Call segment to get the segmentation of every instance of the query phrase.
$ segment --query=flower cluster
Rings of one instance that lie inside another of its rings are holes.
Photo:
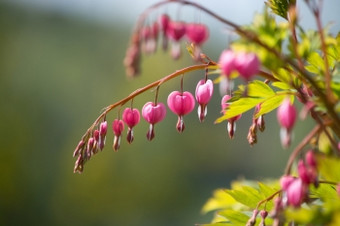
[[[198,60],[200,53],[200,47],[209,37],[208,27],[200,23],[188,23],[181,21],[172,20],[169,15],[163,14],[159,16],[158,20],[149,25],[145,25],[138,27],[131,40],[130,46],[127,51],[124,63],[126,67],[126,71],[128,75],[133,76],[140,72],[139,64],[141,52],[141,49],[146,54],[151,54],[157,51],[158,36],[162,36],[162,48],[164,51],[168,49],[169,41],[171,42],[171,55],[173,59],[178,59],[181,55],[181,49],[180,42],[184,39],[195,45],[194,54],[194,59]]]
[[[298,163],[297,169],[298,173],[298,177],[294,177],[289,175],[281,176],[280,183],[283,193],[282,200],[279,204],[284,206],[289,205],[293,207],[299,207],[304,201],[308,201],[308,197],[309,185],[313,184],[316,188],[318,185],[318,174],[317,163],[314,152],[310,150],[305,154],[305,160],[300,159]]]

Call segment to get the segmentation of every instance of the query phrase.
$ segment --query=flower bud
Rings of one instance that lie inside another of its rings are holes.
[[[229,119],[228,118],[227,129],[228,133],[230,138],[232,139],[234,136],[236,130],[236,126],[235,121],[239,120],[240,119],[242,115],[241,114],[236,116],[235,116]],[[230,95],[226,95],[222,98],[221,102],[221,106],[222,110],[221,112],[225,114],[229,105],[230,104],[226,102],[230,99],[231,99],[231,97]]]
[[[165,118],[166,114],[166,109],[164,104],[162,103],[155,104],[152,102],[148,102],[143,106],[142,111],[142,115],[145,120],[150,124],[149,130],[147,134],[147,138],[150,142],[154,137],[155,135],[154,132],[154,124],[155,124],[161,121]]]
[[[287,130],[291,130],[293,127],[295,123],[296,119],[296,110],[293,104],[291,104],[290,98],[285,98],[279,107],[277,113],[277,117],[279,122],[282,128],[283,127],[287,129]]]
[[[122,120],[128,125],[127,139],[128,143],[132,143],[133,139],[134,141],[133,131],[133,127],[135,127],[140,121],[140,114],[138,109],[134,108],[126,108],[123,112],[122,116]]]
[[[293,104],[291,104],[290,99],[291,98],[285,98],[282,103],[279,107],[277,111],[277,117],[279,122],[281,126],[280,136],[282,145],[286,148],[290,145],[291,139],[291,132],[296,120],[296,110]]]
[[[105,145],[106,136],[107,130],[107,121],[103,121],[100,125],[99,127],[99,131],[100,137],[98,144],[99,144],[99,149],[102,150],[103,150],[103,149]]]
[[[213,94],[213,83],[210,79],[208,80],[200,80],[196,86],[195,97],[199,105],[198,110],[198,115],[200,122],[203,122],[207,113],[207,105],[209,102]]]
[[[124,124],[123,120],[121,120],[115,119],[112,125],[112,127],[115,137],[114,135],[113,148],[116,152],[119,149],[120,145],[121,136],[122,132],[124,129]]]
[[[286,176],[282,176],[280,179],[280,185],[282,189],[282,190],[286,191],[290,185],[295,179],[295,178],[289,175],[284,175]]]

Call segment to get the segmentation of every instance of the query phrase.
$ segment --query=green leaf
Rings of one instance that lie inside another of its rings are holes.
[[[223,190],[221,189],[217,189],[219,190],[215,190],[213,194],[213,197],[208,200],[205,204],[202,209],[202,212],[205,213],[212,211],[217,210],[228,208],[230,208],[238,204],[232,196],[231,196]]]
[[[279,107],[283,100],[286,96],[287,95],[276,95],[266,99],[262,104],[261,102],[261,106],[260,111],[254,116],[257,118],[262,115],[272,111],[278,107]]]
[[[318,187],[316,188],[313,186],[310,187],[310,197],[313,198],[319,198],[324,201],[329,200],[333,200],[339,197],[338,196],[337,192],[333,185],[328,184],[320,183]]]
[[[234,199],[242,204],[247,206],[251,208],[255,208],[257,205],[263,198],[262,196],[257,189],[249,186],[244,186],[239,190],[226,190],[227,193],[231,195]]]
[[[283,90],[288,90],[292,88],[289,84],[282,82],[273,82],[272,85],[273,86]]]
[[[264,100],[261,98],[252,98],[244,97],[246,98],[241,98],[231,103],[230,104],[225,114],[217,119],[216,119],[215,123],[221,123],[221,122],[236,116],[245,112],[253,108],[258,104],[262,102]]]
[[[275,93],[267,84],[262,81],[259,80],[255,80],[250,83],[249,83],[247,87],[248,87],[248,97],[259,98],[263,98],[271,96],[275,94]]]
[[[291,4],[296,1],[288,0],[268,0],[268,1],[264,3],[269,6],[273,13],[274,13],[280,16],[285,19],[287,19],[288,18],[287,13],[288,15],[288,11],[290,4]]]
[[[308,209],[306,208],[302,208],[298,209],[288,208],[287,209],[285,212],[285,217],[286,215],[287,220],[292,221],[299,224],[305,224],[303,225],[314,223],[314,220],[317,218],[321,218],[318,207],[314,206],[311,206],[313,207]]]
[[[242,226],[246,225],[247,221],[249,220],[249,216],[241,212],[232,210],[226,210],[218,212],[218,214],[226,218],[231,221],[232,225],[242,225]]]
[[[337,183],[340,182],[340,159],[335,158],[327,156],[322,155],[318,155],[317,158],[319,172],[323,179],[328,181],[332,181]]]
[[[324,60],[322,58],[319,53],[315,52],[312,52],[309,56],[307,60],[310,65],[309,65],[305,67],[309,72],[321,75],[325,70]]]

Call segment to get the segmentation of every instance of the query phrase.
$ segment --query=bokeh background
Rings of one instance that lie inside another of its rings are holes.
[[[227,138],[225,124],[213,125],[214,120],[219,116],[220,98],[217,85],[213,99],[208,108],[208,118],[200,125],[195,112],[185,117],[186,129],[182,135],[175,130],[176,116],[169,111],[166,120],[156,126],[156,137],[151,143],[144,138],[148,126],[143,120],[135,130],[135,141],[130,146],[123,139],[120,151],[115,154],[111,148],[113,134],[109,129],[106,149],[87,163],[83,174],[73,174],[73,151],[80,138],[104,107],[126,96],[134,90],[192,63],[185,52],[180,61],[173,61],[168,54],[160,51],[155,55],[143,58],[143,74],[134,80],[126,79],[122,63],[132,28],[139,14],[156,0],[134,1],[96,0],[45,0],[7,1],[1,0],[0,5],[0,126],[0,225],[191,225],[209,222],[213,214],[201,215],[201,208],[215,188],[228,187],[231,181],[240,178],[255,179],[278,177],[282,172],[291,150],[283,150],[279,144],[279,132],[274,113],[266,117],[266,131],[259,135],[259,143],[252,148],[247,144],[246,137],[251,120],[251,113],[245,114],[238,124],[236,137],[232,141]],[[229,30],[203,13],[188,7],[168,6],[151,15],[150,22],[163,12],[179,12],[179,18],[188,21],[200,20],[208,24],[211,32],[210,39],[203,50],[215,60],[227,45]],[[239,24],[249,23],[256,12],[263,11],[263,0],[224,1],[211,0],[196,1]],[[336,33],[339,29],[339,18],[340,4],[335,0],[324,1],[324,22],[333,21],[331,32]],[[163,102],[172,90],[179,89],[180,80],[176,79],[161,87],[159,99]],[[184,87],[193,93],[197,81],[203,77],[203,71],[185,76]],[[314,124],[307,121],[298,123],[295,133],[295,141],[299,140]],[[301,2],[300,9],[302,23],[307,27],[315,27],[312,18]],[[136,107],[141,108],[145,102],[153,99],[153,93],[147,92],[133,101]],[[115,110],[107,119],[111,122],[116,116]]]

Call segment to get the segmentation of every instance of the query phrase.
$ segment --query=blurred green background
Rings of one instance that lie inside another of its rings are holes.
[[[225,124],[213,125],[214,120],[219,116],[220,100],[217,85],[213,99],[208,108],[208,119],[201,125],[195,112],[185,117],[186,131],[179,135],[175,129],[177,117],[169,111],[165,121],[156,125],[156,138],[150,143],[145,138],[148,125],[143,120],[135,130],[135,141],[129,146],[123,137],[120,152],[114,153],[111,148],[113,135],[109,129],[106,147],[103,152],[95,156],[87,163],[83,174],[73,174],[74,160],[72,156],[74,148],[83,134],[98,115],[102,108],[126,96],[135,89],[192,63],[186,53],[179,62],[174,62],[167,53],[160,53],[143,59],[143,74],[133,81],[126,80],[122,62],[132,26],[129,22],[101,23],[84,17],[7,2],[0,4],[0,87],[1,119],[0,142],[1,151],[0,164],[0,225],[191,225],[209,222],[213,214],[201,215],[200,210],[215,188],[227,187],[231,181],[241,177],[256,179],[268,177],[277,177],[281,174],[290,150],[283,150],[279,144],[279,132],[274,114],[268,115],[266,132],[259,135],[259,143],[253,149],[247,144],[246,137],[251,121],[251,113],[245,115],[237,125],[237,135],[231,142],[227,136]],[[216,59],[226,43],[214,41],[224,39],[221,33],[211,33],[211,39],[205,48],[210,56]],[[184,89],[193,92],[197,81],[203,77],[203,71],[185,76]],[[176,79],[161,87],[159,99],[164,102],[171,91],[180,87]],[[153,93],[148,92],[134,100],[135,107],[141,108],[146,101],[153,100]],[[299,124],[295,134],[295,140],[301,139],[303,133],[313,126],[309,123]],[[108,116],[109,123],[117,116],[115,111]]]

